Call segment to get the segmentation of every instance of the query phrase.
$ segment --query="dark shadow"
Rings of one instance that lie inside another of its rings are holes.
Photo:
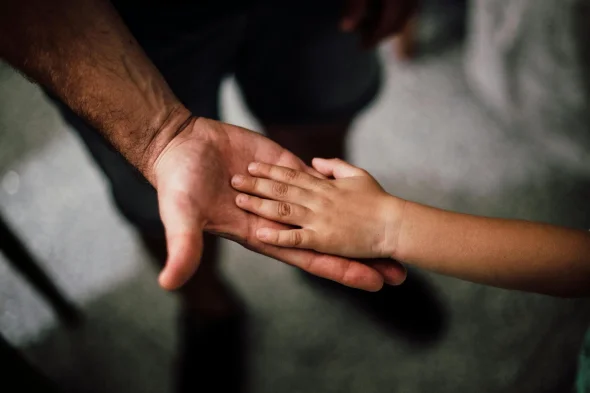
[[[427,347],[433,345],[443,338],[448,326],[448,317],[442,302],[433,287],[423,275],[416,271],[410,270],[406,282],[399,286],[392,286],[386,285],[378,292],[373,293],[346,287],[337,283],[307,274],[305,276],[312,286],[326,295],[348,302],[354,306],[359,314],[364,315],[389,334],[400,336],[418,347]]]
[[[13,347],[0,335],[0,364],[2,368],[2,391],[8,393],[16,392],[39,393],[58,393],[60,391],[56,384],[35,367],[31,365],[17,349]]]
[[[198,319],[191,315],[181,312],[178,322],[179,334],[178,357],[175,375],[175,391],[179,393],[205,391],[247,393],[249,385],[248,358],[250,338],[249,320],[243,304],[228,286],[226,289],[234,301],[237,311],[230,316],[207,321]],[[167,258],[166,244],[163,233],[158,237],[140,236],[142,244],[151,257],[158,269],[163,266]],[[208,245],[214,244],[214,248],[207,248],[205,253],[218,254],[218,243],[212,243],[210,238]],[[203,258],[212,258],[204,254]]]
[[[176,392],[183,393],[205,391],[245,393],[250,391],[249,386],[248,358],[250,338],[248,326],[249,321],[245,313],[204,324],[198,321],[194,321],[188,316],[180,317],[180,332],[179,359],[176,370]]]

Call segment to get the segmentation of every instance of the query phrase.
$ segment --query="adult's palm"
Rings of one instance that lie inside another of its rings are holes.
[[[281,248],[264,244],[256,239],[255,233],[258,228],[284,226],[245,212],[235,205],[236,192],[229,183],[233,174],[246,174],[248,164],[254,161],[265,162],[306,171],[319,176],[313,169],[308,167],[294,155],[263,136],[242,128],[207,119],[199,118],[194,120],[167,145],[154,164],[155,185],[157,189],[162,220],[165,226],[168,245],[168,259],[160,278],[160,284],[166,289],[174,289],[185,283],[197,269],[203,247],[202,232],[207,231],[236,241],[248,248],[295,266],[315,275],[336,281],[346,285],[372,291],[379,290],[384,282],[399,283],[405,279],[405,269],[394,261],[375,261],[364,263],[305,250]]]

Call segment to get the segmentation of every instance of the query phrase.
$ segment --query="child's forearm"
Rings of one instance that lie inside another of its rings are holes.
[[[590,294],[590,234],[585,231],[523,221],[487,218],[449,212],[411,202],[407,202],[394,258],[412,265],[469,281],[506,288],[537,292],[560,296],[577,296]]]

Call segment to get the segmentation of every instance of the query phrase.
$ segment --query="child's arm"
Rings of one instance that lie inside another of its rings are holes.
[[[241,208],[277,221],[301,227],[293,230],[259,230],[257,236],[264,242],[287,247],[310,248],[322,252],[352,257],[390,257],[415,266],[463,279],[489,285],[562,296],[590,295],[590,234],[585,231],[523,221],[487,218],[450,212],[402,200],[386,193],[367,172],[339,160],[314,159],[313,165],[320,172],[336,179],[322,180],[285,168],[261,164],[251,165],[248,172],[255,177],[233,178],[234,188],[252,195],[240,194],[236,201]]]

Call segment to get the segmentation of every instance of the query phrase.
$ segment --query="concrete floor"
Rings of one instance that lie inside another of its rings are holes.
[[[70,133],[37,89],[5,66],[0,66],[0,209],[65,292],[83,309],[87,323],[72,332],[60,327],[46,305],[0,256],[0,331],[52,377],[70,389],[89,392],[171,392],[175,358],[177,298],[158,289],[154,270],[130,227],[116,213],[109,199],[105,182],[74,135]],[[495,289],[422,273],[441,304],[447,327],[443,337],[428,345],[418,344],[395,330],[389,331],[346,300],[312,287],[293,269],[225,241],[223,251],[223,270],[249,308],[253,329],[250,358],[252,392],[512,392],[568,392],[582,336],[590,320],[589,302],[581,300],[562,300]],[[590,178],[576,157],[570,163],[557,159],[543,141],[500,128],[478,104],[463,81],[462,48],[456,47],[409,65],[400,64],[385,51],[387,78],[380,100],[358,120],[349,139],[352,161],[374,173],[387,189],[399,196],[445,208],[486,215],[523,218],[590,228],[588,203]],[[234,84],[230,80],[223,87],[223,108],[228,122],[258,128],[241,106]],[[399,303],[413,302],[409,297],[395,299]]]

